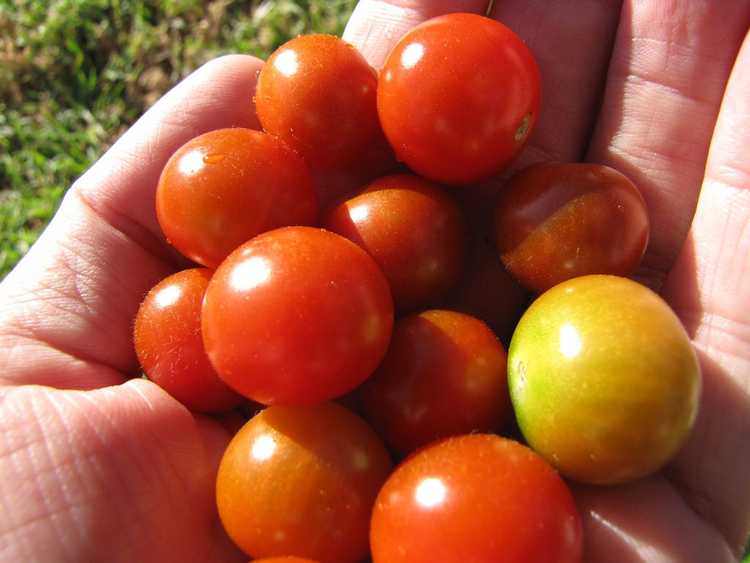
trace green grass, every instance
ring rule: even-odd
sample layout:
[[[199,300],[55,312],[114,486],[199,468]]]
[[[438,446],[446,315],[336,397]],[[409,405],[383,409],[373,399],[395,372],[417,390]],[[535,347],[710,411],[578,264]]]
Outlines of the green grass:
[[[167,0],[160,2],[137,0],[0,0],[0,278],[4,277],[35,240],[53,214],[65,190],[94,160],[165,91],[205,61],[225,53],[246,53],[266,58],[276,47],[292,37],[312,30],[340,34],[357,0],[269,0],[265,1],[199,0]]]

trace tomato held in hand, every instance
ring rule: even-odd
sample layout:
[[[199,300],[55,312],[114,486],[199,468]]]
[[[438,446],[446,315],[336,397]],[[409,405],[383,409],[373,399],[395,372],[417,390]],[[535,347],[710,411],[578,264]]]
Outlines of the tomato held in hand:
[[[498,431],[510,412],[506,373],[506,355],[502,346],[490,329],[482,321],[461,313],[444,310],[431,310],[401,319],[396,323],[388,352],[382,364],[362,388],[362,401],[366,417],[381,434],[387,443],[403,455],[436,439],[476,431]]]
[[[528,443],[566,476],[586,483],[611,484],[640,478],[658,469],[672,458],[688,437],[698,409],[701,382],[699,365],[689,339],[678,318],[658,295],[636,282],[615,276],[593,275],[571,279],[547,291],[534,302],[521,319],[511,341],[508,366],[511,397],[519,425]]]
[[[207,266],[214,268],[237,247],[259,233],[283,226],[312,224],[317,220],[318,205],[309,170],[300,157],[287,145],[273,136],[249,129],[236,128],[218,130],[203,134],[182,146],[168,161],[160,177],[156,197],[157,217],[167,240],[188,258]]]
[[[201,305],[211,274],[209,269],[197,268],[176,273],[164,279],[149,292],[140,307],[135,321],[134,340],[136,354],[143,369],[151,381],[160,386],[191,410],[202,412],[218,412],[230,410],[246,400],[231,390],[218,376],[208,360],[201,337]]]
[[[437,17],[414,28],[401,39],[389,55],[381,72],[377,95],[378,109],[383,129],[398,157],[419,174],[443,183],[460,185],[474,183],[499,173],[524,146],[537,120],[540,101],[540,75],[532,54],[519,37],[503,24],[482,16],[458,13]]]
[[[287,227],[260,235],[233,252],[217,270],[208,287],[203,307],[203,336],[209,358],[222,379],[243,395],[265,404],[308,404],[340,396],[357,386],[373,372],[386,351],[393,324],[393,307],[387,281],[371,257],[351,241],[325,230],[306,227]]]
[[[391,461],[381,441],[363,420],[335,403],[323,403],[308,407],[268,407],[246,424],[229,444],[218,470],[216,495],[220,518],[230,538],[250,556],[263,557],[285,554],[344,563],[359,561],[367,555],[369,522],[374,499],[391,470]]]
[[[543,459],[526,447],[495,435],[474,434],[450,438],[423,448],[405,461],[391,474],[378,495],[373,512],[371,528],[371,544],[373,563],[453,563],[467,561],[502,563],[577,563],[581,562],[582,542],[581,522],[570,492],[560,477]]]
[[[545,163],[532,166],[514,176],[498,197],[495,213],[496,243],[502,262],[511,274],[529,289],[542,292],[567,279],[589,274],[629,275],[636,269],[645,251],[649,237],[649,220],[644,200],[634,184],[620,172],[603,165],[579,163]]]
[[[389,282],[395,305],[402,310],[413,309],[431,302],[441,296],[457,282],[463,269],[466,240],[466,230],[460,208],[436,184],[412,175],[402,174],[381,178],[371,183],[358,195],[342,203],[329,212],[323,223],[326,228],[351,240],[366,250],[380,266]]]
[[[339,167],[353,160],[373,142],[380,130],[376,106],[377,74],[353,46],[332,35],[312,34],[298,37],[284,44],[272,54],[260,72],[255,100],[257,113],[264,130],[283,139],[299,152],[313,169]]]

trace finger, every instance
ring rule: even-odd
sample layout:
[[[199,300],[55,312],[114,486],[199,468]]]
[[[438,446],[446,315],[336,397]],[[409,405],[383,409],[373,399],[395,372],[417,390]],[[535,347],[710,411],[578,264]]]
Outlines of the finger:
[[[708,145],[727,78],[741,41],[750,21],[750,3],[743,0],[720,2],[710,0],[649,2],[640,0],[627,0],[624,5],[610,66],[602,108],[587,159],[613,166],[632,178],[641,190],[647,203],[652,224],[650,244],[638,277],[651,286],[660,285],[679,251],[690,224],[703,174]]]
[[[36,383],[83,390],[117,383],[127,376],[123,372],[136,373],[137,365],[132,344],[132,322],[141,300],[149,288],[175,269],[159,250],[164,243],[155,218],[154,195],[159,173],[173,150],[192,137],[207,130],[236,125],[252,126],[256,124],[251,99],[261,62],[253,57],[229,56],[210,62],[177,86],[144,115],[69,192],[56,216],[26,257],[0,285],[0,343],[6,352],[0,360],[3,381],[18,383]]]
[[[381,68],[387,55],[398,40],[410,29],[430,18],[453,12],[467,12],[485,14],[490,0],[360,0],[355,9],[346,27],[343,38],[357,47],[370,64],[376,68]]]
[[[747,445],[750,440],[750,192],[750,154],[746,151],[750,143],[750,34],[745,39],[728,84],[712,141],[699,201],[689,237],[664,288],[664,293],[687,326],[702,359],[704,390],[702,407],[692,439],[682,453],[676,468],[675,479],[685,490],[692,505],[709,520],[716,522],[734,547],[740,551],[750,528],[750,489],[747,485],[750,450]]]
[[[615,562],[620,563],[675,563],[736,563],[735,556],[719,533],[691,510],[663,477],[652,477],[647,479],[625,485],[610,487],[573,487],[584,525],[585,562],[590,563]]]
[[[527,146],[505,176],[534,162],[550,160],[579,161],[583,156],[596,115],[619,16],[621,0],[600,1],[596,0],[531,0],[497,0],[491,15],[511,28],[524,40],[534,54],[542,75],[542,105],[539,120]]]

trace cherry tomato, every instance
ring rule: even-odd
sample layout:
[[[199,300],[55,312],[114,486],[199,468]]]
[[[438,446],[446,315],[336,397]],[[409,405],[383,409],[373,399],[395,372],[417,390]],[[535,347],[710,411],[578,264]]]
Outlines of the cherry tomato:
[[[401,39],[389,55],[381,72],[377,96],[378,110],[384,131],[399,158],[417,173],[443,183],[460,185],[474,183],[499,173],[524,146],[537,120],[540,101],[540,75],[532,54],[519,37],[498,21],[476,15],[456,13],[434,18],[414,28]]]
[[[312,34],[298,37],[284,44],[271,55],[259,75],[255,100],[257,113],[264,130],[282,138],[298,151],[314,169],[327,168],[354,160],[373,140],[379,132],[376,104],[377,74],[353,46],[332,35]]]
[[[140,307],[135,320],[134,343],[138,359],[144,371],[150,379],[191,410],[202,412],[222,412],[233,408],[246,401],[221,381],[208,360],[201,337],[201,303],[212,272],[203,268],[195,268],[176,273],[164,279],[149,292]]]
[[[373,563],[450,563],[463,562],[524,563],[579,563],[582,558],[582,536],[580,519],[568,488],[553,469],[532,451],[516,442],[493,435],[474,434],[450,438],[423,448],[405,461],[391,474],[378,495],[373,512],[371,527],[371,544]]]
[[[565,475],[579,481],[596,484],[611,484],[636,479],[655,471],[672,458],[685,441],[693,424],[698,408],[701,382],[699,365],[689,339],[678,318],[659,296],[636,282],[615,276],[591,275],[566,281],[542,294],[524,314],[513,336],[509,352],[509,381],[511,396],[520,428],[530,445]]]
[[[387,282],[372,258],[354,243],[333,233],[309,227],[287,227],[260,235],[239,248],[218,268],[207,289],[203,307],[203,338],[209,358],[222,379],[242,394],[264,404],[309,404],[342,395],[357,386],[374,371],[386,351],[393,324],[393,306]]]
[[[532,166],[513,177],[497,200],[495,215],[496,243],[502,261],[509,272],[528,288],[540,293],[567,279],[588,274],[629,275],[636,269],[645,251],[649,237],[649,220],[644,200],[635,186],[626,176],[605,165],[577,163],[545,163]]]
[[[159,180],[156,197],[157,218],[168,241],[187,257],[204,265],[214,268],[235,248],[261,232],[283,226],[313,224],[317,218],[318,206],[310,172],[300,157],[279,139],[261,132],[239,128],[218,130],[201,135],[182,146],[168,161]]]
[[[343,407],[331,402],[305,407],[268,407],[246,424],[229,444],[218,470],[216,495],[220,518],[230,538],[246,553],[254,557],[266,557],[284,554],[342,563],[359,561],[367,555],[369,521],[374,499],[391,469],[391,460],[381,441],[366,423]]]
[[[395,325],[390,347],[382,364],[362,388],[362,400],[366,417],[381,434],[389,445],[404,455],[436,439],[476,431],[497,431],[510,412],[506,373],[507,358],[503,347],[485,323],[470,316],[448,310],[430,310],[399,320]]]
[[[380,178],[372,183],[360,194],[342,203],[329,212],[323,222],[326,228],[348,238],[362,247],[374,258],[388,279],[396,307],[403,310],[412,309],[428,303],[441,296],[457,282],[462,272],[466,241],[465,225],[460,209],[437,185],[416,176],[402,174]]]

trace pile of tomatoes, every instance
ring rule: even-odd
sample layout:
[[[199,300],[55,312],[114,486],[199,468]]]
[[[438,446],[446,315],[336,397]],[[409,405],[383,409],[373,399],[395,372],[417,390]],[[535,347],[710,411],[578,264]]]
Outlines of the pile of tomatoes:
[[[605,166],[575,163],[540,163],[518,173],[491,195],[493,182],[526,144],[540,112],[540,74],[525,44],[504,24],[475,15],[451,14],[423,23],[401,38],[378,75],[354,48],[334,36],[304,35],[278,48],[259,74],[255,104],[263,132],[238,128],[208,132],[186,143],[168,161],[157,188],[156,212],[166,238],[182,254],[201,265],[169,276],[147,294],[135,322],[135,347],[145,374],[193,411],[218,414],[252,403],[255,414],[234,436],[219,467],[216,488],[218,513],[230,538],[251,557],[280,562],[456,562],[460,561],[573,562],[582,560],[582,525],[565,478],[600,485],[631,481],[658,470],[674,456],[690,432],[699,402],[700,374],[694,351],[677,317],[655,293],[625,277],[637,268],[648,242],[649,222],[643,197],[625,176]],[[518,320],[529,291],[539,295]]]

